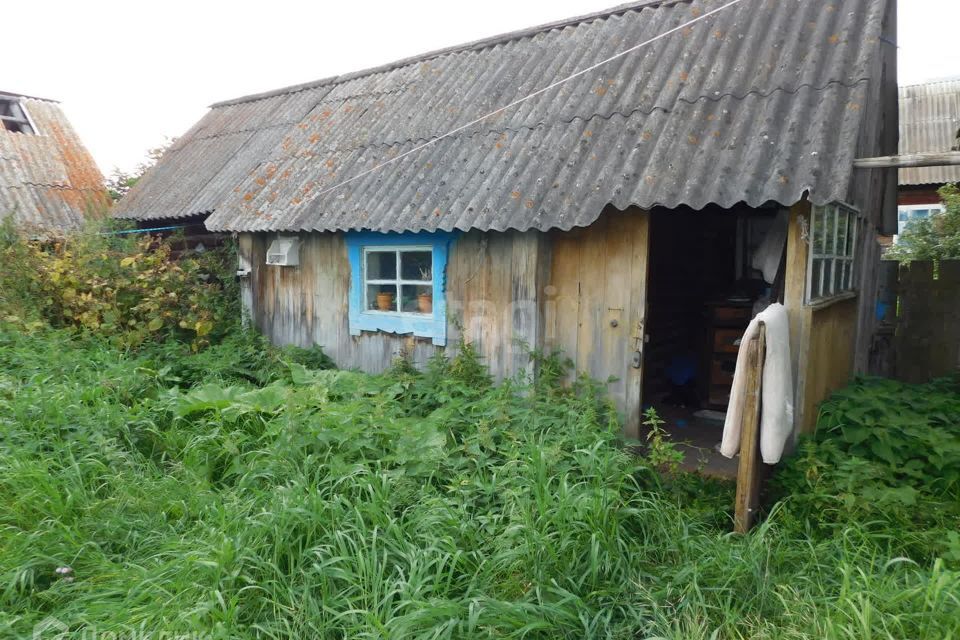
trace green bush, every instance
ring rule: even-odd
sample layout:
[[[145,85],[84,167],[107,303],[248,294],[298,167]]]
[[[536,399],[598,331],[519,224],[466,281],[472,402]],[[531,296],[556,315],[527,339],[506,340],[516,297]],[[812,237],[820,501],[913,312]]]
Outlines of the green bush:
[[[237,259],[231,245],[200,253],[185,254],[172,261],[170,254],[170,242],[148,237],[120,237],[101,232],[101,224],[54,242],[28,241],[18,236],[8,223],[0,234],[0,258],[5,266],[0,278],[0,319],[28,329],[37,329],[38,322],[106,336],[118,346],[127,348],[171,338],[188,343],[196,350],[216,341],[234,329],[239,320],[239,298],[232,274]]]

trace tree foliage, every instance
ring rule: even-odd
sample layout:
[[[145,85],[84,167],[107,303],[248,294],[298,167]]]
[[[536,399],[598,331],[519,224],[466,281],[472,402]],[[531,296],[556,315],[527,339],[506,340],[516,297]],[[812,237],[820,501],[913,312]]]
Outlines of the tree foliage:
[[[939,191],[945,207],[943,212],[934,215],[929,218],[912,221],[899,239],[899,243],[888,251],[887,257],[900,261],[960,259],[960,186],[953,184],[942,187]]]
[[[164,154],[176,140],[176,138],[167,138],[163,144],[147,150],[145,160],[137,165],[135,169],[131,172],[124,171],[118,168],[114,169],[106,181],[108,192],[113,201],[118,201],[129,192],[149,169],[156,165]]]

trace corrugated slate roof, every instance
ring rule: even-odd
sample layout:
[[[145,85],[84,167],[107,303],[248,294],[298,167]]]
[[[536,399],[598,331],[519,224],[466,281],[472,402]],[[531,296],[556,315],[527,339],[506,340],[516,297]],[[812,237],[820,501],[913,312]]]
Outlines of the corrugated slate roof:
[[[639,2],[602,13],[482,41],[361,72],[213,106],[210,116],[224,109],[288,99],[308,92],[314,103],[255,166],[222,173],[216,189],[230,188],[225,194],[175,193],[159,198],[201,201],[215,211],[206,222],[212,230],[338,230],[567,229],[592,223],[606,204],[640,207],[779,202],[792,205],[807,191],[815,203],[846,199],[870,83],[878,82],[881,27],[887,0],[747,0],[672,35],[322,196],[316,194],[501,106],[722,5],[720,0]],[[171,180],[163,190],[183,191]]]
[[[215,105],[201,120],[164,153],[162,158],[114,208],[114,217],[146,221],[170,218],[183,218],[211,212],[226,200],[230,193],[266,158],[291,127],[313,108],[330,88],[321,86],[293,92],[280,93],[264,98]]]
[[[900,117],[900,153],[933,152],[950,151],[957,142],[957,133],[960,128],[960,78],[901,87],[899,91]],[[960,182],[960,166],[946,167],[930,167],[903,169],[899,170],[899,185],[918,185]]]
[[[56,102],[0,91],[0,97],[17,99],[37,129],[35,133],[10,132],[0,127],[0,219],[12,215],[17,226],[39,235],[58,235],[82,226],[87,217],[102,215],[109,205],[109,200],[100,171]]]

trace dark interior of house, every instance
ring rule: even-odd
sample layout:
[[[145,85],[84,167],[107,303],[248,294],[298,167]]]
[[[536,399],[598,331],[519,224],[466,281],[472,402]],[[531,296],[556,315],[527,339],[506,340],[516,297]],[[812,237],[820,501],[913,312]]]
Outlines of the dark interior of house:
[[[735,474],[736,461],[727,461],[713,450],[720,441],[741,337],[753,316],[771,301],[782,301],[786,222],[785,214],[772,209],[723,209],[712,207],[699,211],[687,210],[654,211],[651,216],[647,314],[643,396],[645,408],[653,406],[666,422],[665,427],[677,442],[687,443],[696,455],[687,464],[706,463],[706,471],[722,475]]]

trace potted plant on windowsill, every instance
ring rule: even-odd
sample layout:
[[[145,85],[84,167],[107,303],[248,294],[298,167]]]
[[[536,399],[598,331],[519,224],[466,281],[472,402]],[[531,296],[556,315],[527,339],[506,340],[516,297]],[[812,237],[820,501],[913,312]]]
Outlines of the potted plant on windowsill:
[[[427,314],[432,313],[432,290],[420,293],[417,298],[419,312]],[[432,281],[432,270],[428,268],[420,268],[421,281]]]
[[[394,294],[391,292],[382,291],[377,293],[376,298],[377,309],[380,311],[391,311],[393,306],[394,298]]]

